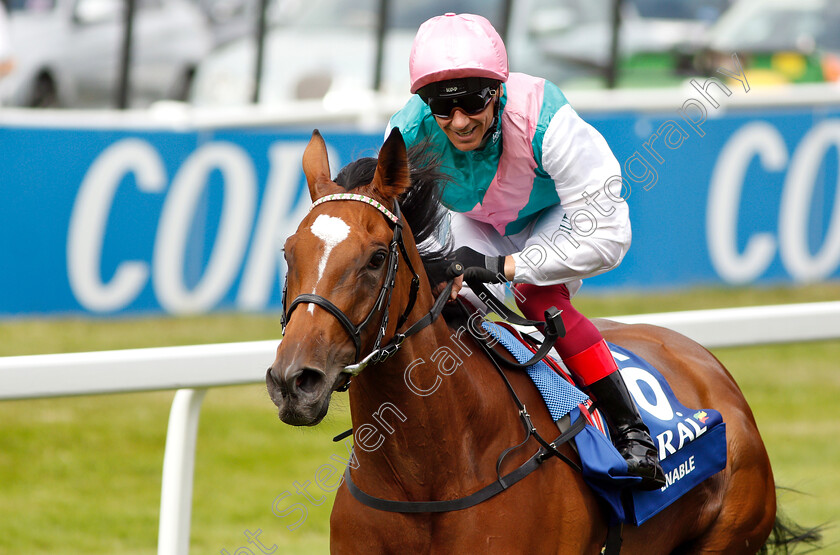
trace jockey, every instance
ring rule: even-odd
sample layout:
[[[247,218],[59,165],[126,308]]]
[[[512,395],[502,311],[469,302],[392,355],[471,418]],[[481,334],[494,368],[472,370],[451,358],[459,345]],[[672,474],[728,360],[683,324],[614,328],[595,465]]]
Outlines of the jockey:
[[[614,433],[616,447],[627,462],[631,474],[642,477],[641,488],[656,489],[665,483],[656,448],[598,328],[571,305],[571,298],[581,286],[581,279],[608,271],[618,265],[629,248],[631,236],[628,207],[621,195],[620,166],[602,136],[575,113],[557,86],[543,79],[509,71],[505,46],[490,22],[478,15],[449,13],[427,20],[416,33],[409,62],[412,98],[392,117],[388,128],[399,128],[408,146],[427,141],[441,158],[441,169],[452,178],[442,189],[441,202],[450,210],[450,235],[456,259],[467,268],[465,273],[488,283],[513,282],[519,308],[527,318],[542,320],[544,311],[553,305],[561,310],[567,334],[556,342],[556,350],[579,383],[599,402]],[[465,287],[462,291],[477,306],[484,305]],[[453,289],[453,298],[462,285],[460,277]]]

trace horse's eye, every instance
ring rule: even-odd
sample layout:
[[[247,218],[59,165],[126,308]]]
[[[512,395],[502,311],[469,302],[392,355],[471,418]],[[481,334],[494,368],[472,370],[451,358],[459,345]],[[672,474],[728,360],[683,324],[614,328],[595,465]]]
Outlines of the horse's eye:
[[[385,261],[387,257],[387,252],[381,250],[374,253],[369,262],[367,266],[371,269],[377,269],[381,267]]]

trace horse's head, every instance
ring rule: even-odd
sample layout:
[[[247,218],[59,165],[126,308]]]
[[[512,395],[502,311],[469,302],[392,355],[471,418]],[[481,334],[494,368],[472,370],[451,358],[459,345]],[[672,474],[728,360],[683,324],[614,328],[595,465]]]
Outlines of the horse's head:
[[[412,273],[396,270],[399,250],[395,244],[401,233],[402,222],[393,222],[396,199],[411,186],[405,145],[398,131],[392,132],[380,151],[372,181],[352,190],[352,195],[332,181],[324,140],[316,129],[303,155],[303,169],[314,206],[285,244],[284,251],[288,269],[284,294],[284,335],[275,360],[265,376],[270,399],[278,406],[281,420],[291,425],[315,425],[326,415],[332,392],[346,383],[350,376],[343,371],[375,348],[383,335],[380,331],[384,315],[390,310],[396,313],[404,308],[390,302],[390,281],[395,280],[394,299],[407,295]],[[387,319],[386,340],[395,333],[397,317]],[[406,230],[406,240],[411,241],[410,232]]]

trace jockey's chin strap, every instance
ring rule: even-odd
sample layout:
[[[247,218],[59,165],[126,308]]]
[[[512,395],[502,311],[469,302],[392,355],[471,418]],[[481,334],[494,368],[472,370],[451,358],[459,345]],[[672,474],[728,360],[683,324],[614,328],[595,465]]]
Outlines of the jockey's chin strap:
[[[449,283],[445,291],[438,298],[429,313],[413,324],[404,333],[397,332],[386,344],[381,345],[388,326],[389,311],[391,299],[399,265],[400,254],[404,258],[412,277],[407,305],[397,321],[396,329],[399,330],[405,323],[415,304],[420,284],[420,279],[410,260],[403,240],[401,214],[398,202],[395,199],[393,212],[374,199],[365,195],[349,193],[327,195],[316,200],[310,210],[325,202],[344,200],[363,202],[375,208],[382,213],[393,227],[393,236],[389,245],[388,268],[382,286],[376,299],[366,317],[358,325],[354,324],[344,312],[328,299],[316,294],[300,294],[286,307],[286,284],[283,290],[283,312],[281,318],[281,325],[285,328],[295,308],[302,303],[316,304],[334,316],[344,328],[353,341],[355,348],[355,360],[359,361],[346,367],[341,371],[355,377],[370,364],[384,361],[399,349],[404,340],[434,322],[440,314],[449,296],[453,283]],[[377,335],[371,352],[360,360],[361,346],[361,333],[369,324],[378,310],[382,313]],[[349,380],[338,390],[343,391],[349,386]]]

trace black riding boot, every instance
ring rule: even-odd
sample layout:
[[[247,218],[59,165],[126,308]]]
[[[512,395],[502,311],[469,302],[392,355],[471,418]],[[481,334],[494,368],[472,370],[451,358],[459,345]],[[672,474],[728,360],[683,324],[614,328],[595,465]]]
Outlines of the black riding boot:
[[[636,406],[618,370],[591,384],[587,388],[603,410],[602,411],[614,435],[614,445],[627,462],[630,474],[643,477],[639,487],[646,490],[655,490],[665,485],[665,477],[658,458],[658,453],[647,427],[643,422]]]

